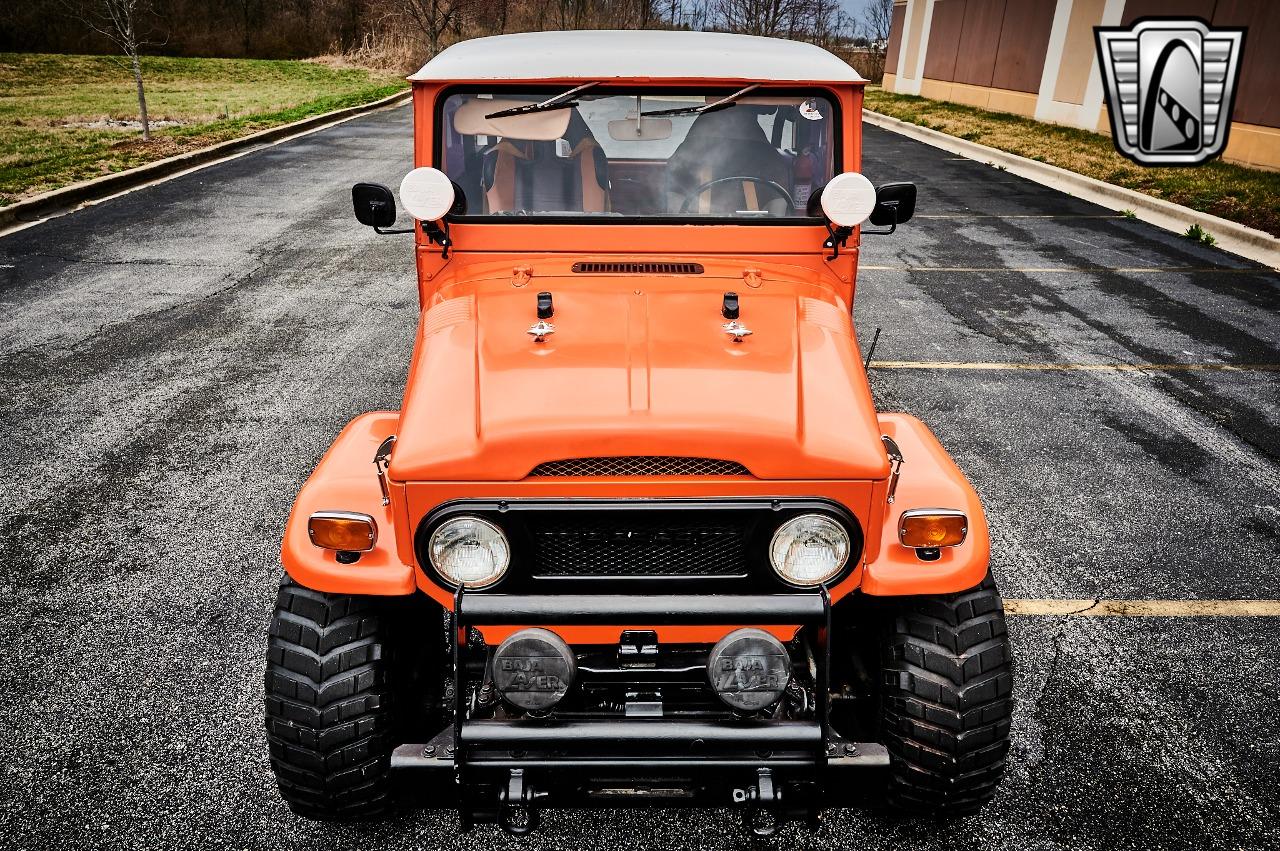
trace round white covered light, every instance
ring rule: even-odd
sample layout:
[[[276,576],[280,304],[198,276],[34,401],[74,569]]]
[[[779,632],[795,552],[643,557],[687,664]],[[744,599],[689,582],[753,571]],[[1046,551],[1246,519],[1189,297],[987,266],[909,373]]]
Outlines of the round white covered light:
[[[429,557],[434,568],[449,584],[475,588],[485,587],[496,582],[506,573],[510,560],[510,548],[507,538],[498,527],[479,517],[461,516],[446,521],[436,528],[429,541]]]
[[[823,212],[832,223],[840,227],[856,227],[869,217],[876,204],[876,189],[865,176],[856,172],[845,172],[834,177],[822,188],[820,202]]]
[[[415,168],[405,176],[400,186],[400,196],[402,204],[416,220],[431,222],[438,221],[444,217],[452,207],[456,198],[453,183],[442,171],[429,167]]]
[[[817,514],[805,514],[791,519],[782,524],[772,538],[769,550],[770,561],[775,571],[785,580],[795,585],[814,586],[826,582],[838,574],[847,563],[851,547],[850,538],[844,527],[828,516]]]

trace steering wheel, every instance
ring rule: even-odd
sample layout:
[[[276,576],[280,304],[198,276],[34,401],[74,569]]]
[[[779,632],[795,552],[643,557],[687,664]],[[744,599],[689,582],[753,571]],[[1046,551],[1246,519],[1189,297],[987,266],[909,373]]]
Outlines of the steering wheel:
[[[794,200],[790,193],[781,185],[774,181],[753,176],[739,175],[741,176],[727,176],[711,180],[702,184],[686,195],[678,211],[681,214],[686,213],[691,203],[705,192],[720,184],[732,182],[746,182],[763,185],[773,190],[787,201],[789,208],[795,208]]]

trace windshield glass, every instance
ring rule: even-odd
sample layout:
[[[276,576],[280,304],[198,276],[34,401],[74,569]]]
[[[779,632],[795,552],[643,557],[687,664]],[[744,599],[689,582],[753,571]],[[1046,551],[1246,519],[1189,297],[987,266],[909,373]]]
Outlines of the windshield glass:
[[[585,86],[581,92],[556,101],[570,86],[533,92],[452,94],[444,101],[439,144],[441,168],[464,190],[466,217],[563,217],[722,218],[748,220],[809,218],[806,208],[811,194],[836,173],[835,132],[838,116],[830,98],[823,93],[759,88],[666,91]]]

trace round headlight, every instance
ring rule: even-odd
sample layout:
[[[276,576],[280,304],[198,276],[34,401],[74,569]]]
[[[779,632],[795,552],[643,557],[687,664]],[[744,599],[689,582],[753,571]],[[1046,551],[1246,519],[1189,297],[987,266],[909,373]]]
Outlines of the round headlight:
[[[478,517],[460,516],[446,521],[436,528],[429,541],[429,555],[433,567],[448,583],[473,588],[488,586],[499,580],[506,573],[510,560],[510,546],[504,533],[492,523]]]
[[[790,519],[781,525],[771,540],[769,554],[772,567],[783,579],[795,585],[812,586],[826,582],[838,574],[848,562],[851,546],[849,535],[843,526],[828,516],[816,514],[806,514]]]

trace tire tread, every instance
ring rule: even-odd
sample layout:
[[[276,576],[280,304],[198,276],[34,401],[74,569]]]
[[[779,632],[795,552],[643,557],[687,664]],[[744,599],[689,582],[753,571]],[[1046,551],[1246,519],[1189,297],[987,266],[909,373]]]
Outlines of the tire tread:
[[[299,585],[286,577],[281,583],[269,632],[265,686],[266,725],[271,763],[282,796],[296,814],[322,820],[364,820],[387,815],[392,804],[388,773],[391,744],[390,700],[385,668],[382,624],[371,599],[319,592]]]
[[[993,796],[1006,764],[1012,708],[1012,661],[1000,595],[990,574],[980,585],[965,592],[907,599],[892,614],[884,649],[881,712],[882,733],[892,759],[887,799],[899,809],[921,816],[956,816],[974,812]]]

